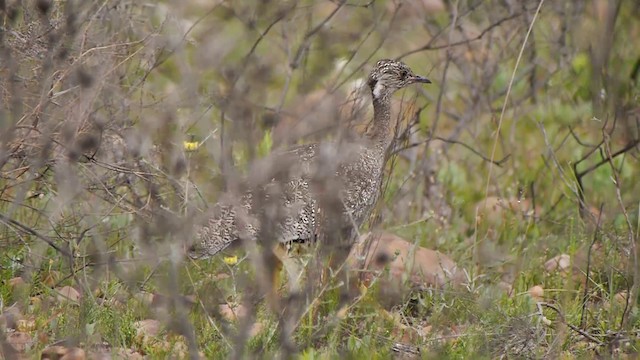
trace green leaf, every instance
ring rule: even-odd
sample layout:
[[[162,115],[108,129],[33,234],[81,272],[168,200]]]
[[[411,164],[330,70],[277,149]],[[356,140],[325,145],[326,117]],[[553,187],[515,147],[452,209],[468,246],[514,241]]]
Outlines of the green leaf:
[[[259,144],[258,143],[257,153],[259,157],[263,157],[270,153],[272,146],[272,139],[271,130],[266,130],[263,137]]]

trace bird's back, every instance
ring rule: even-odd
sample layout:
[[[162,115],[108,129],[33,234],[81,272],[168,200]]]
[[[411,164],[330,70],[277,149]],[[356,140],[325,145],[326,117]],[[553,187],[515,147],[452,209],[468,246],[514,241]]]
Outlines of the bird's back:
[[[279,242],[314,239],[319,233],[320,223],[319,213],[324,210],[323,217],[332,216],[347,227],[358,227],[368,217],[378,198],[382,176],[383,154],[359,143],[342,144],[327,143],[297,146],[274,154],[257,162],[250,172],[248,179],[252,189],[243,195],[241,201],[221,200],[214,208],[207,223],[198,230],[196,243],[191,252],[193,258],[213,256],[241,238],[255,241],[263,222],[269,222],[271,232],[265,232]],[[324,201],[331,198],[337,199],[340,203],[338,208],[327,208]]]

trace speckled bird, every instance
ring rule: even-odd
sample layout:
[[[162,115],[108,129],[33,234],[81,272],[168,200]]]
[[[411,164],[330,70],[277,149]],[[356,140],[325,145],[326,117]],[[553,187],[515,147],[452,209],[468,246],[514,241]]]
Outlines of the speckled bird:
[[[261,186],[263,201],[257,202],[251,192],[247,192],[238,204],[233,205],[229,202],[221,201],[214,207],[213,213],[206,223],[197,230],[197,239],[189,251],[190,258],[207,258],[217,254],[238,240],[257,240],[260,228],[259,218],[275,219],[273,226],[275,237],[278,243],[302,242],[316,239],[321,232],[321,215],[328,213],[322,209],[322,193],[321,186],[312,186],[320,180],[338,187],[342,207],[340,222],[351,225],[352,233],[347,235],[349,241],[353,241],[358,228],[369,216],[380,196],[387,153],[394,139],[394,123],[391,116],[391,96],[398,90],[415,83],[431,83],[429,79],[417,75],[403,62],[386,59],[377,62],[368,77],[368,85],[372,92],[374,115],[372,126],[361,138],[349,143],[316,143],[294,147],[287,150],[274,153],[253,170],[259,175],[270,170],[274,163],[285,164],[285,180],[266,179],[267,185]]]

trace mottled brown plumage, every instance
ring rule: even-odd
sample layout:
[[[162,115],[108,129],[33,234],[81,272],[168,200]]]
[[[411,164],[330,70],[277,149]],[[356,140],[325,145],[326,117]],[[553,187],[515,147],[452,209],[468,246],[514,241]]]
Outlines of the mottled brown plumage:
[[[328,221],[321,221],[321,213],[326,219],[327,209],[322,209],[323,192],[336,189],[342,204],[338,219],[340,226],[355,230],[368,218],[380,195],[387,152],[393,140],[393,125],[390,111],[392,94],[399,89],[414,83],[431,83],[428,79],[416,75],[402,62],[391,60],[379,60],[367,80],[373,96],[374,117],[371,129],[363,138],[351,143],[334,143],[312,144],[295,147],[283,152],[275,153],[254,168],[255,175],[250,180],[263,177],[265,172],[273,175],[267,177],[267,184],[260,188],[263,198],[257,202],[251,192],[247,192],[237,205],[223,200],[216,205],[207,223],[198,229],[196,241],[188,254],[193,258],[209,257],[218,253],[238,239],[256,240],[260,228],[259,219],[271,219],[276,240],[282,243],[293,241],[315,239],[321,232],[321,225],[327,226]],[[276,170],[272,169],[275,163],[285,165]],[[345,234],[350,242],[355,234]],[[311,185],[323,182],[324,187]]]

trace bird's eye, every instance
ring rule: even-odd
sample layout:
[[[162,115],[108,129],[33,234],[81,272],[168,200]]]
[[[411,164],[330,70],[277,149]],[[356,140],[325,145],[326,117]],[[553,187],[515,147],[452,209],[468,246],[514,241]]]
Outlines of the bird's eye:
[[[403,80],[407,80],[406,79],[408,75],[408,71],[406,70],[402,70],[400,76],[401,74],[401,79]]]

